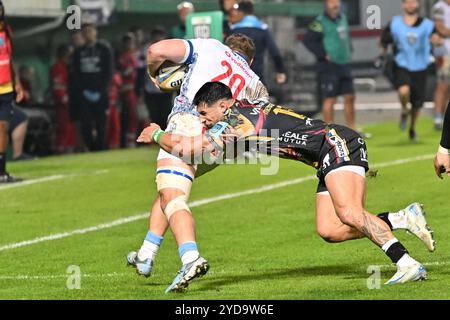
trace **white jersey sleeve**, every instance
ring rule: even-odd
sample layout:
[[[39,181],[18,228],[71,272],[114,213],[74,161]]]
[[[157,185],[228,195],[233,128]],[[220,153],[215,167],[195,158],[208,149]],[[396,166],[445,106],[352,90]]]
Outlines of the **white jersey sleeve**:
[[[181,87],[179,95],[175,98],[174,105],[170,117],[175,114],[181,112],[196,113],[195,107],[192,103],[197,92],[206,82],[221,82],[229,86],[233,94],[233,97],[239,100],[245,99],[252,100],[266,97],[268,100],[268,94],[267,90],[261,82],[259,78],[251,69],[245,59],[217,40],[211,39],[195,39],[191,40],[184,40],[186,47],[186,54],[182,62],[189,65],[189,69]]]

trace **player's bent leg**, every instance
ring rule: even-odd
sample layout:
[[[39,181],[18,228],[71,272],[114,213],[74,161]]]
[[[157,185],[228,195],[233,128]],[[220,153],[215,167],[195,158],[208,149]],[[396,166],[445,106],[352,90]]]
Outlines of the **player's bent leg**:
[[[397,264],[398,272],[385,284],[395,284],[426,279],[427,274],[425,268],[418,262],[409,256],[408,252],[404,246],[395,238],[387,224],[377,217],[364,210],[365,179],[362,175],[352,172],[338,169],[329,173],[325,178],[326,185],[329,191],[338,216],[342,222],[355,228],[366,235],[369,239],[380,247],[393,262]]]
[[[150,218],[150,228],[141,247],[138,252],[132,251],[127,256],[127,260],[128,264],[134,266],[138,274],[146,277],[150,276],[155,258],[163,240],[164,235],[169,226],[167,219],[161,207],[159,194],[152,207]]]
[[[319,235],[326,241],[330,243],[335,243],[362,238],[366,236],[356,229],[345,224],[340,220],[336,214],[331,198],[328,192],[326,190],[325,192],[317,193],[316,198],[316,228]]]

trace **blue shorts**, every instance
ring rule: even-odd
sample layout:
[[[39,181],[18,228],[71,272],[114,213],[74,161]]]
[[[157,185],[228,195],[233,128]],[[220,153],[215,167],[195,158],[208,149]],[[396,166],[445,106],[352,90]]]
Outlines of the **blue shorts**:
[[[10,122],[13,116],[14,112],[13,105],[14,97],[14,93],[7,93],[9,94],[4,94],[0,95],[0,121],[3,121]]]
[[[329,63],[325,68],[323,68],[319,74],[319,79],[320,81],[322,94],[323,98],[332,98],[344,95],[354,94],[354,89],[353,78],[351,72],[350,67],[346,65],[341,65],[333,64]]]

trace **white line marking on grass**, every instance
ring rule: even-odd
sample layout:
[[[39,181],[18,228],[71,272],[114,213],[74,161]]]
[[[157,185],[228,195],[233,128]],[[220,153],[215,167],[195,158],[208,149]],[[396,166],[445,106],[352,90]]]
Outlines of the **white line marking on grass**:
[[[16,275],[4,276],[0,276],[0,281],[5,280],[47,280],[60,279],[64,279],[70,276],[70,274],[61,274],[59,275]],[[117,273],[113,272],[115,273],[101,274],[80,274],[81,278],[104,278],[121,277],[128,276],[131,274],[129,273]]]
[[[110,171],[108,170],[105,169],[101,170],[95,171],[91,173],[73,174],[63,174],[55,175],[39,178],[27,180],[25,180],[21,182],[10,184],[8,184],[0,186],[0,191],[3,190],[10,189],[27,186],[41,183],[46,182],[64,179],[79,176],[87,175],[87,174],[91,175],[95,175],[104,174]]]
[[[360,111],[369,111],[390,110],[401,110],[401,106],[400,102],[373,103],[369,102],[368,102],[366,103],[356,103],[355,106],[355,110]],[[434,103],[430,102],[426,102],[425,104],[424,102],[424,109],[433,109],[434,107]],[[342,103],[336,103],[334,107],[336,111],[337,110],[344,110],[344,104]]]
[[[0,252],[44,242],[70,237],[75,235],[84,234],[110,228],[143,219],[148,218],[149,212],[120,219],[114,221],[82,229],[78,229],[73,231],[55,234],[15,243],[5,245],[0,247]],[[191,208],[197,207],[208,204],[224,200],[232,199],[246,195],[256,194],[289,186],[302,183],[316,179],[316,175],[312,175],[304,177],[272,184],[240,192],[226,194],[210,198],[194,201],[189,204]],[[391,166],[404,164],[419,161],[432,159],[435,156],[430,154],[429,155],[425,155],[386,162],[373,165],[374,168],[381,168]]]
[[[67,274],[61,274],[57,275],[6,275],[0,276],[0,281],[15,280],[13,281],[24,280],[48,280],[61,279],[65,279],[71,275]],[[114,273],[98,274],[81,274],[81,278],[94,278],[92,279],[101,278],[111,278],[132,277],[136,276],[132,273],[122,273],[112,272]],[[435,262],[423,263],[424,266],[439,266],[450,265],[450,261],[446,261],[440,262]],[[389,265],[379,265],[383,269],[394,269],[397,267],[393,264]],[[217,271],[214,273],[218,273]]]

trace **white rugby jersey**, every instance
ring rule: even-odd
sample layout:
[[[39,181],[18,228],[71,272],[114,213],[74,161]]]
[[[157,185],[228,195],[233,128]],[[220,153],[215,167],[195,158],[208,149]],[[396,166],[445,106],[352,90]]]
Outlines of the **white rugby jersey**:
[[[186,47],[186,55],[180,63],[188,63],[189,69],[181,87],[179,95],[175,98],[173,108],[169,118],[177,113],[184,112],[197,114],[193,101],[198,90],[207,82],[221,82],[227,85],[231,90],[233,94],[233,98],[240,100],[244,99],[251,100],[268,98],[268,94],[267,90],[258,77],[252,70],[244,58],[237,53],[233,52],[229,47],[214,39],[194,39],[190,40],[184,40]]]
[[[432,11],[432,16],[434,20],[439,20],[443,22],[445,27],[450,30],[450,4],[443,0],[441,0],[434,5]],[[444,40],[444,45],[446,49],[446,55],[450,55],[450,37],[446,37]]]

